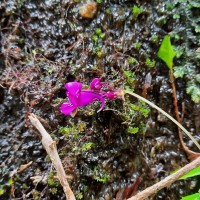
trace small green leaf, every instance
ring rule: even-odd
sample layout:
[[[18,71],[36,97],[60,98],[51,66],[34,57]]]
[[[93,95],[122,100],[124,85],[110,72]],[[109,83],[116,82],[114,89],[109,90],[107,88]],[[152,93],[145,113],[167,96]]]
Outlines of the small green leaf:
[[[129,64],[135,64],[137,61],[135,58],[131,57],[130,57],[127,59]]]
[[[194,169],[190,171],[181,177],[180,180],[185,179],[196,176],[200,175],[200,166],[199,166]]]
[[[10,178],[7,183],[9,184],[7,185],[12,185],[14,183],[13,179]]]
[[[95,145],[95,144],[91,142],[87,142],[89,143],[85,143],[82,147],[82,151],[87,151],[96,146]]]
[[[128,130],[129,133],[133,134],[138,133],[139,129],[138,127],[129,127]]]
[[[155,67],[156,61],[152,59],[152,61],[150,58],[146,58],[145,65],[146,63],[147,67],[151,68]]]
[[[196,103],[200,103],[200,88],[198,87],[199,86],[194,83],[195,82],[190,82],[192,83],[189,83],[187,88],[186,89],[187,94],[190,94],[192,98],[192,100]]]
[[[196,194],[189,195],[181,198],[181,200],[200,200],[200,193],[194,193]]]
[[[139,6],[134,5],[133,10],[132,8],[133,18],[136,19],[137,19],[137,18],[143,11],[143,9],[138,7]]]
[[[187,69],[183,66],[179,66],[181,67],[174,67],[174,74],[175,78],[183,78],[183,76],[187,73]]]
[[[172,47],[170,39],[170,36],[166,35],[163,40],[159,50],[157,54],[159,58],[163,60],[166,64],[171,71],[172,69],[173,63],[173,59],[175,56],[176,55]]]
[[[4,192],[5,192],[3,188],[0,188],[0,196],[4,194]]]

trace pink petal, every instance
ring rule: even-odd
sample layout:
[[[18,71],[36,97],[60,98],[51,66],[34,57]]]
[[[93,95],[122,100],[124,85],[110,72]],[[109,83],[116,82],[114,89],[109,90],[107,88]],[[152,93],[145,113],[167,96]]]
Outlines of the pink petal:
[[[67,94],[71,94],[69,95],[72,96],[75,98],[79,98],[79,95],[82,88],[82,84],[79,82],[69,82],[65,84],[65,88],[69,91],[68,92]]]
[[[97,100],[101,101],[102,105],[100,109],[99,108],[98,112],[102,110],[105,106],[105,102],[104,98],[100,95],[90,91],[81,91],[80,94],[78,104],[78,106],[85,106]]]
[[[101,82],[99,78],[95,78],[91,81],[90,86],[90,88],[94,90],[100,90],[102,86]]]
[[[106,91],[106,96],[109,100],[113,100],[113,99],[117,98],[117,94],[113,92],[108,91],[107,93]]]
[[[60,109],[63,114],[68,115],[77,108],[76,107],[76,106],[73,105],[69,102],[65,102],[67,103],[63,103],[60,107]]]

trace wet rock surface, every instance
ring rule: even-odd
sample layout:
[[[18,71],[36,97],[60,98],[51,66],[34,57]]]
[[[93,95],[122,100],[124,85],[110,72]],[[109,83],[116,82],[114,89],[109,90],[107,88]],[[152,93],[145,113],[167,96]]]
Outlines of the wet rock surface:
[[[195,137],[199,142],[199,104],[193,102],[186,90],[191,84],[199,86],[195,75],[199,73],[199,58],[196,53],[199,47],[198,16],[198,2],[178,1],[103,1],[97,4],[96,12],[92,19],[86,19],[80,15],[79,7],[83,6],[83,2],[66,0],[20,1],[9,0],[1,2],[0,9],[1,36],[0,74],[0,187],[4,191],[0,199],[65,199],[62,189],[58,182],[54,177],[55,173],[52,167],[50,160],[41,146],[40,136],[27,119],[28,113],[32,112],[38,115],[47,130],[57,142],[59,153],[66,171],[69,176],[71,187],[78,199],[115,199],[118,191],[133,183],[139,178],[142,178],[137,190],[142,190],[165,177],[172,171],[179,168],[188,162],[186,157],[180,146],[177,134],[177,127],[154,109],[149,108],[133,98],[126,96],[126,101],[118,100],[106,103],[106,109],[100,113],[96,113],[99,107],[97,102],[86,107],[80,108],[75,118],[62,115],[59,110],[60,104],[66,101],[64,82],[77,80],[87,85],[93,78],[98,77],[117,88],[123,88],[127,87],[139,94],[143,92],[146,81],[150,82],[145,97],[153,102],[169,113],[174,116],[171,87],[169,80],[167,67],[156,56],[161,41],[165,34],[170,34],[173,43],[177,48],[178,56],[175,60],[176,72],[180,72],[180,67],[185,67],[183,77],[177,75],[176,83],[179,106],[184,102],[186,108],[183,124]],[[178,181],[169,188],[164,189],[150,199],[179,199],[183,196],[197,190],[198,180]],[[20,166],[28,163],[34,161],[25,171],[18,173]],[[128,127],[139,127],[139,132],[131,135],[128,130]],[[185,143],[193,150],[197,150],[188,138],[184,136]],[[137,14],[133,12],[134,5],[138,7],[141,12]],[[145,79],[150,72],[151,79]],[[192,99],[196,98],[195,94],[191,93]]]

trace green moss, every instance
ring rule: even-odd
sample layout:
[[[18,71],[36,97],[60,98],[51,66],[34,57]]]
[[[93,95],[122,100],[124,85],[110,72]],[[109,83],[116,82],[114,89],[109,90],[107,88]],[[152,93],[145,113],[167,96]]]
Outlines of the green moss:
[[[102,3],[102,0],[96,0],[97,3],[100,4]]]
[[[126,81],[129,86],[133,86],[133,84],[135,80],[135,76],[134,72],[123,70],[123,73],[125,77]]]
[[[83,150],[81,151],[87,151],[96,146],[95,145],[95,144],[91,142],[88,142],[84,144],[81,149]]]
[[[155,67],[156,61],[152,59],[152,61],[150,58],[146,58],[145,65],[146,63],[146,66],[150,68]]]
[[[134,42],[134,45],[136,49],[140,49],[141,45],[141,43],[140,42],[136,42],[135,44]]]
[[[54,187],[54,188],[51,189],[51,193],[54,195],[56,195],[58,191],[58,189]]]
[[[76,195],[76,198],[80,200],[83,199],[83,194],[84,193],[80,192]]]
[[[127,60],[129,64],[133,64],[137,63],[137,60],[135,58],[131,57],[130,56]]]
[[[157,34],[153,35],[150,39],[151,42],[158,44],[159,40],[159,38]]]
[[[128,133],[135,134],[139,132],[139,128],[137,127],[130,127],[132,126],[128,127],[128,131],[127,129]]]
[[[35,189],[32,190],[33,199],[35,200],[39,200],[40,198],[40,193]]]
[[[200,103],[200,85],[194,82],[195,81],[191,81],[187,83],[189,84],[188,85],[186,91],[186,92],[191,95],[192,100],[196,103]]]
[[[14,184],[14,182],[12,178],[10,178],[7,183],[9,186]]]
[[[97,39],[99,39],[97,35],[93,35],[92,38],[95,42],[99,40]]]
[[[59,130],[59,132],[63,134],[63,135],[67,135],[73,132],[75,130],[71,127],[61,127]]]
[[[0,196],[2,196],[5,192],[5,190],[4,189],[0,187]]]
[[[134,5],[133,9],[132,10],[133,19],[136,20],[141,13],[143,12],[143,8],[137,7],[139,6]]]
[[[106,183],[110,178],[110,177],[105,170],[98,167],[95,167],[93,171],[94,171],[93,179],[97,181],[102,183]]]

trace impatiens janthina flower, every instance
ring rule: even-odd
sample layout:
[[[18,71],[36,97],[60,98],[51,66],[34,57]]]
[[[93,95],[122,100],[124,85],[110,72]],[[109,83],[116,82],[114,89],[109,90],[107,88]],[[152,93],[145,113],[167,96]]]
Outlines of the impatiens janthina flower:
[[[91,81],[90,86],[90,88],[94,90],[100,90],[102,86],[102,84],[99,78],[95,78]]]
[[[98,112],[102,110],[105,106],[105,98],[111,100],[116,98],[120,98],[124,99],[124,94],[129,94],[145,102],[163,114],[175,123],[182,131],[186,133],[195,144],[200,150],[200,146],[198,143],[188,131],[177,121],[167,113],[163,110],[148,100],[135,93],[128,90],[123,90],[119,89],[117,90],[112,87],[111,86],[101,82],[99,78],[94,78],[90,84],[90,89],[88,90],[82,90],[82,83],[78,82],[72,82],[66,83],[65,87],[66,87],[67,91],[67,95],[69,99],[69,101],[65,103],[62,104],[60,108],[62,113],[66,114],[67,115],[71,114],[74,117],[79,106],[85,106],[97,100],[101,101],[102,105]],[[104,91],[104,87],[106,88]]]
[[[105,98],[109,99],[110,100],[118,98],[120,96],[118,92],[119,91],[112,88],[112,87],[101,82],[99,78],[96,78],[91,81],[90,85],[90,89],[86,90],[82,90],[82,83],[78,82],[70,82],[65,84],[67,91],[66,93],[69,100],[68,102],[62,104],[60,108],[61,112],[66,115],[70,114],[75,115],[76,112],[78,107],[80,107],[85,106],[93,102],[98,100],[101,101],[101,107],[98,111],[98,112],[102,110],[105,106]],[[110,90],[105,92],[102,88],[103,86],[108,88]]]

